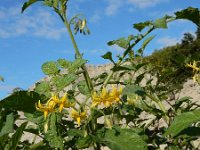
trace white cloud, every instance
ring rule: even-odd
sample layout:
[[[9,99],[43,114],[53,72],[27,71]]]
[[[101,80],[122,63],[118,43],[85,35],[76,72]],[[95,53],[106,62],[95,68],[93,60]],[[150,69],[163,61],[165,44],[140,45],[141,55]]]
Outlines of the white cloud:
[[[108,0],[108,6],[106,8],[105,12],[107,16],[111,16],[117,13],[123,4],[123,1],[121,0]]]
[[[24,35],[34,36],[48,38],[54,39],[58,39],[63,35],[64,35],[66,31],[64,27],[65,26],[59,27],[60,26],[58,22],[61,21],[58,18],[51,14],[49,12],[42,9],[36,9],[35,11],[31,9],[29,9],[28,13],[21,14],[20,12],[20,8],[18,7],[14,7],[6,8],[0,7],[0,38],[5,38],[16,37]]]
[[[170,37],[166,36],[168,37],[163,37],[157,40],[157,43],[162,45],[162,47],[171,46],[177,44],[180,40],[178,38],[174,38]]]
[[[90,18],[90,22],[95,23],[99,22],[101,18],[100,14],[97,12],[95,12]]]
[[[132,4],[136,7],[140,8],[144,8],[151,7],[157,5],[157,4],[162,2],[166,2],[168,0],[128,0],[126,1],[130,4]]]
[[[134,10],[134,8],[141,8],[139,9],[151,7],[156,5],[160,3],[167,2],[170,0],[107,0],[108,4],[105,10],[105,14],[108,16],[110,16],[115,15],[119,10],[120,12],[120,8],[125,4],[129,6],[128,10],[129,12],[133,12]]]

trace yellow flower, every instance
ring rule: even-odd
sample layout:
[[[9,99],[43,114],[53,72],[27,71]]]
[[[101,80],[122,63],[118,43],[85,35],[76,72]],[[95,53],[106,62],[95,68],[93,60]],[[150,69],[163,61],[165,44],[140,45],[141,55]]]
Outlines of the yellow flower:
[[[101,102],[102,102],[100,97],[99,96],[95,91],[92,96],[92,101],[93,99],[92,106],[93,107],[94,107],[99,104],[101,104]]]
[[[194,82],[200,83],[200,74],[194,74],[193,79]]]
[[[55,108],[56,103],[50,99],[49,102],[48,100],[46,104],[41,104],[40,99],[36,105],[35,105],[37,110],[43,112],[44,114],[44,118],[46,119],[49,113],[50,112],[51,112],[55,111],[54,106]]]
[[[122,93],[122,88],[121,86],[119,90],[118,91],[116,87],[112,86],[112,91],[110,93],[110,97],[113,97],[111,98],[117,102],[120,102],[120,96]]]
[[[199,68],[197,66],[196,61],[193,61],[193,64],[189,63],[191,64],[186,64],[187,67],[193,68],[193,72],[198,71],[199,71]]]
[[[100,94],[98,94],[95,92],[93,93],[92,98],[92,106],[95,106],[102,103],[106,106],[104,107],[110,107],[113,103],[117,103],[120,102],[120,96],[122,92],[122,87],[118,90],[116,87],[112,86],[112,89],[109,93],[104,87],[102,90]]]
[[[61,112],[65,106],[65,108],[67,108],[73,106],[74,106],[74,104],[68,101],[67,96],[67,94],[63,94],[65,95],[60,99],[56,98],[58,97],[53,96],[53,101],[57,104],[59,105],[59,112]]]
[[[80,126],[81,121],[85,119],[86,117],[86,112],[85,111],[83,112],[77,112],[77,111],[73,109],[72,112],[71,116],[72,116],[73,119],[77,121],[78,126]]]

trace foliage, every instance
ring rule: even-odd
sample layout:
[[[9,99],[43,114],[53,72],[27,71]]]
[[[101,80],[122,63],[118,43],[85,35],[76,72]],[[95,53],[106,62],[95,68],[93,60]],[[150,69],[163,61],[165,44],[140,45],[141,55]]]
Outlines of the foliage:
[[[174,46],[170,46],[154,52],[151,56],[147,56],[142,60],[146,63],[150,65],[148,66],[152,69],[152,73],[154,76],[157,72],[159,75],[160,83],[166,84],[169,89],[173,89],[173,91],[178,91],[182,88],[182,84],[186,81],[185,80],[191,77],[192,73],[190,69],[185,67],[185,64],[193,61],[194,60],[199,61],[200,57],[200,51],[199,49],[200,45],[200,41],[198,38],[194,39],[194,36],[189,33],[185,33],[181,43],[179,45],[178,43]]]
[[[179,76],[178,67],[185,71],[187,66],[192,68],[195,75],[195,82],[199,77],[199,66],[196,61],[192,63],[188,63],[195,58],[192,54],[194,47],[198,45],[198,39],[194,41],[187,35],[184,39],[190,39],[190,42],[174,46],[177,50],[176,53],[169,48],[161,52],[157,52],[150,57],[143,59],[143,53],[146,47],[155,36],[148,36],[153,30],[161,28],[167,28],[169,22],[179,19],[187,19],[199,26],[199,9],[190,7],[177,12],[172,16],[167,15],[154,21],[148,21],[135,24],[132,26],[139,31],[139,33],[107,42],[110,45],[117,45],[125,50],[116,62],[113,60],[111,51],[101,57],[110,60],[113,65],[110,71],[91,77],[90,76],[85,65],[87,62],[83,57],[78,48],[74,36],[79,31],[84,34],[89,33],[86,20],[83,16],[77,15],[68,21],[67,10],[68,0],[29,0],[22,6],[22,13],[35,2],[41,2],[46,6],[51,7],[60,17],[67,29],[74,47],[75,53],[75,61],[70,61],[63,59],[45,62],[42,66],[42,70],[47,77],[46,79],[37,83],[32,91],[16,91],[12,94],[0,102],[1,113],[0,118],[0,149],[58,149],[62,150],[67,149],[82,149],[92,147],[97,150],[104,146],[117,150],[137,150],[158,149],[163,145],[167,145],[166,149],[193,149],[198,148],[191,143],[197,139],[199,135],[194,133],[200,130],[198,122],[200,120],[199,113],[199,105],[191,101],[190,97],[169,100],[169,93],[176,91],[175,83],[169,85],[169,82],[176,80]],[[40,136],[40,141],[36,142],[34,137],[32,141],[22,141],[23,131],[31,133],[36,137]],[[17,114],[21,112],[25,113],[21,125],[16,122],[23,118]],[[143,42],[138,50],[134,50],[142,40]],[[169,107],[166,107],[163,102],[169,103]],[[74,34],[72,32],[72,25],[74,30]],[[168,60],[166,64],[163,60]],[[191,54],[189,57],[185,54]],[[188,74],[192,71],[188,70]],[[181,82],[184,78],[180,78]],[[146,32],[143,33],[144,28]],[[146,80],[145,84],[142,82]],[[32,125],[28,124],[29,121]]]

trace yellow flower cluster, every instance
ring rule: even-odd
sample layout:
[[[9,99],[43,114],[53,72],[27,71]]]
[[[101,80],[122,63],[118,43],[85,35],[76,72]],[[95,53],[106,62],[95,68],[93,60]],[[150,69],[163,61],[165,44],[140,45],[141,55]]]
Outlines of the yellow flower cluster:
[[[71,116],[72,116],[73,119],[77,121],[78,126],[80,126],[81,121],[85,119],[86,117],[86,111],[81,112],[77,112],[77,111],[73,109],[72,112]]]
[[[92,95],[92,106],[94,107],[98,105],[102,104],[106,107],[110,107],[113,104],[117,103],[121,103],[120,98],[120,96],[122,92],[122,88],[121,86],[119,90],[114,86],[112,86],[112,90],[111,91],[107,91],[104,87],[102,90],[99,94],[96,92],[95,91]]]
[[[59,111],[60,113],[63,109],[64,108],[68,108],[74,106],[74,103],[69,102],[67,96],[67,94],[64,94],[64,95],[60,100],[56,95],[52,94],[52,96],[45,104],[41,104],[40,99],[36,105],[36,108],[39,112],[40,111],[44,113],[44,116],[45,120],[50,112],[54,112],[56,108],[56,106],[59,106]]]
[[[186,66],[192,68],[193,69],[194,77],[193,75],[193,80],[194,82],[198,82],[200,85],[200,67],[197,67],[197,65],[196,61],[193,61],[193,64],[189,63],[191,64],[186,64]]]

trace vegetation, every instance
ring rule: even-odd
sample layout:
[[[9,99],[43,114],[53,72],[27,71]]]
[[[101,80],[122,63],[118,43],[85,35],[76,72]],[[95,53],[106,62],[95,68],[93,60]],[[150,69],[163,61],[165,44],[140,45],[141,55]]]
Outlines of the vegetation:
[[[108,52],[101,57],[110,60],[114,67],[108,73],[104,72],[97,76],[91,78],[85,66],[86,62],[79,50],[76,42],[74,36],[79,31],[84,34],[88,34],[87,22],[84,17],[77,15],[71,19],[68,18],[67,13],[68,0],[29,0],[22,6],[22,12],[36,2],[43,2],[44,6],[51,7],[60,18],[66,27],[74,47],[75,55],[75,61],[70,61],[63,59],[45,62],[42,66],[42,70],[50,79],[37,83],[34,91],[16,91],[11,95],[0,101],[0,149],[10,150],[23,149],[37,150],[42,149],[50,150],[57,149],[61,150],[68,149],[78,150],[91,147],[96,150],[100,150],[102,146],[106,146],[114,150],[136,150],[159,149],[163,146],[167,149],[198,149],[200,146],[193,143],[199,138],[200,128],[199,124],[200,118],[200,112],[199,105],[193,102],[190,97],[185,97],[172,101],[169,97],[169,93],[177,89],[169,84],[168,80],[177,79],[181,73],[178,72],[180,65],[186,76],[186,69],[193,68],[193,80],[199,83],[199,73],[200,67],[197,61],[193,61],[193,49],[187,50],[193,46],[198,46],[193,44],[193,38],[187,33],[181,45],[177,45],[177,52],[171,52],[170,48],[163,50],[164,56],[168,61],[167,63],[157,58],[161,52],[157,52],[143,61],[135,61],[142,60],[144,49],[154,37],[148,35],[154,30],[161,28],[167,28],[168,23],[180,19],[187,19],[200,27],[200,13],[199,9],[190,7],[177,12],[172,16],[165,16],[154,21],[148,21],[135,24],[132,26],[140,33],[131,35],[126,38],[121,38],[108,42],[108,45],[117,45],[124,49],[124,53],[115,62],[112,58],[112,53]],[[24,132],[33,134],[32,139],[22,140]],[[141,40],[145,40],[138,51],[133,51]],[[145,84],[142,84],[142,80],[148,75],[150,75]],[[153,61],[157,62],[149,67],[146,62]],[[23,113],[24,117],[18,115],[19,111]],[[153,80],[156,74],[157,80]],[[163,105],[168,102],[169,106]],[[18,120],[22,120],[20,125]],[[188,57],[186,54],[192,54]],[[125,80],[121,79],[126,76]],[[39,141],[35,140],[40,137]],[[146,32],[142,31],[146,28]]]
[[[186,80],[187,79],[191,77],[192,75],[191,69],[185,67],[185,64],[194,61],[199,61],[200,59],[200,45],[199,28],[197,28],[196,34],[196,38],[190,33],[185,33],[183,38],[182,39],[181,43],[177,43],[176,45],[163,48],[163,49],[153,52],[154,53],[149,56],[148,56],[143,59],[145,63],[149,64],[149,66],[152,70],[152,74],[156,76],[157,73],[159,76],[160,82],[166,85],[167,84],[169,89],[172,89],[173,92],[178,91],[181,89],[183,84]]]

